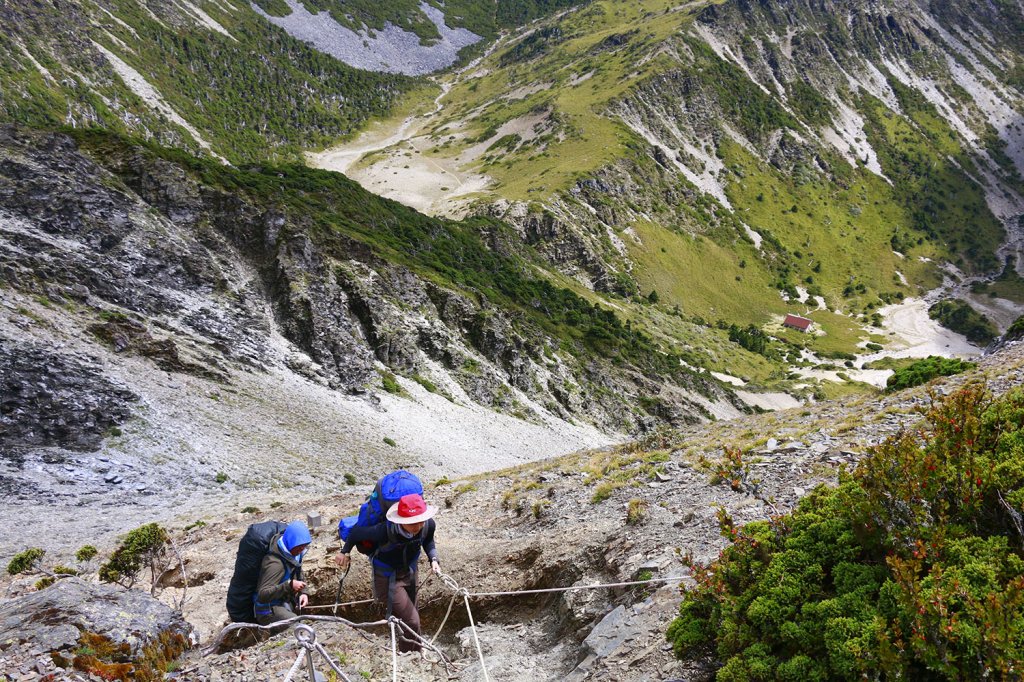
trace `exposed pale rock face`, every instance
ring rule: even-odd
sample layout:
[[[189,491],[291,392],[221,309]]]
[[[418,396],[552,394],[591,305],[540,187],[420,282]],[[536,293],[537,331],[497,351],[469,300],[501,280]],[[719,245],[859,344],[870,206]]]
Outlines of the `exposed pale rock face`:
[[[291,12],[282,18],[269,15],[254,3],[250,6],[268,21],[282,28],[294,37],[313,44],[319,50],[335,57],[356,68],[409,75],[425,75],[454,64],[461,49],[480,41],[481,37],[464,28],[448,28],[442,11],[424,2],[420,4],[420,9],[437,27],[441,39],[424,45],[419,36],[387,22],[383,30],[371,31],[366,28],[356,31],[340,24],[326,11],[311,14],[301,2],[286,0]]]

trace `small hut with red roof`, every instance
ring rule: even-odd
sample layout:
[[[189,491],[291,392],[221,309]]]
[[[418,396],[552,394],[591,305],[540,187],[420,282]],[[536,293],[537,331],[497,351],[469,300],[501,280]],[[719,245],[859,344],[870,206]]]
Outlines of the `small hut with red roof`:
[[[802,332],[808,332],[813,322],[811,319],[791,314],[787,314],[783,322],[783,326],[795,329]]]

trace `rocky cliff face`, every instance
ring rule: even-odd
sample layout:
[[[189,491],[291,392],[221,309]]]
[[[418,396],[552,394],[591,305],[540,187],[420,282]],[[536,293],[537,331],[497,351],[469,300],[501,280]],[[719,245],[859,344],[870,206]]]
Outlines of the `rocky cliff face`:
[[[332,487],[342,471],[373,472],[415,458],[438,472],[485,467],[481,449],[508,433],[500,457],[535,458],[553,445],[556,452],[604,441],[612,434],[704,419],[712,409],[738,415],[732,397],[709,380],[681,371],[673,378],[567,344],[514,310],[502,308],[481,294],[382,258],[375,247],[322,225],[318,221],[421,220],[394,215],[339,177],[323,175],[340,193],[355,192],[374,206],[366,216],[298,209],[277,192],[244,185],[257,176],[180,160],[103,136],[77,138],[5,128],[0,134],[0,292],[5,314],[0,325],[4,485],[29,506],[55,499],[159,505],[165,493],[210,489],[223,500],[225,491],[214,479],[228,479],[240,489],[298,484]],[[281,405],[276,422],[292,435],[255,438],[255,412]],[[305,400],[315,400],[328,423],[311,422]],[[339,403],[365,414],[353,425],[344,411],[327,416]],[[636,396],[658,396],[658,410],[639,408]],[[299,196],[340,196],[309,185]],[[386,417],[384,409],[418,412],[403,420]],[[505,425],[492,431],[478,428],[487,415]],[[281,474],[282,463],[294,457],[300,471]],[[445,239],[448,227],[437,221],[435,239]],[[265,451],[266,458],[244,463],[252,451]],[[439,420],[430,433],[423,433],[423,421]],[[437,458],[447,446],[455,459]]]

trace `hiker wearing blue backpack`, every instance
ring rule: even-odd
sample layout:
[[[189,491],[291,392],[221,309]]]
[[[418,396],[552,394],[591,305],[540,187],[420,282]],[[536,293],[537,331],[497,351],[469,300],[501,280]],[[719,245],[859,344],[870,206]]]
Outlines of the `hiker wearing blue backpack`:
[[[255,619],[261,626],[296,617],[293,607],[304,608],[309,601],[305,591],[306,585],[302,573],[302,559],[311,540],[310,532],[304,521],[294,521],[271,539],[267,553],[262,559],[256,593],[252,596]]]
[[[373,594],[376,601],[385,608],[388,615],[395,615],[417,633],[421,632],[419,612],[416,605],[417,567],[421,552],[425,551],[435,574],[441,573],[434,540],[436,507],[425,503],[419,481],[412,474],[402,471],[383,478],[358,516],[344,518],[339,525],[339,533],[345,543],[335,561],[341,569],[349,569],[351,559],[349,555],[354,546],[371,558],[373,573]],[[406,493],[388,507],[388,492],[410,487],[414,489],[419,485],[419,492]],[[399,644],[399,651],[419,651],[420,643],[403,638]],[[367,518],[372,518],[380,513],[366,507],[372,504],[385,513],[383,519],[376,523],[366,523]],[[381,509],[381,500],[387,508]],[[389,477],[398,477],[397,482]]]

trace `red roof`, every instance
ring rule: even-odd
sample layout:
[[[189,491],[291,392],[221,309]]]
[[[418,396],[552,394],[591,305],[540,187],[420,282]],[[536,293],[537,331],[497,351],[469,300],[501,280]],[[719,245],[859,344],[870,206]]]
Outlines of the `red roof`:
[[[787,314],[783,323],[784,326],[792,327],[802,331],[806,331],[812,323],[810,319],[791,314]]]

